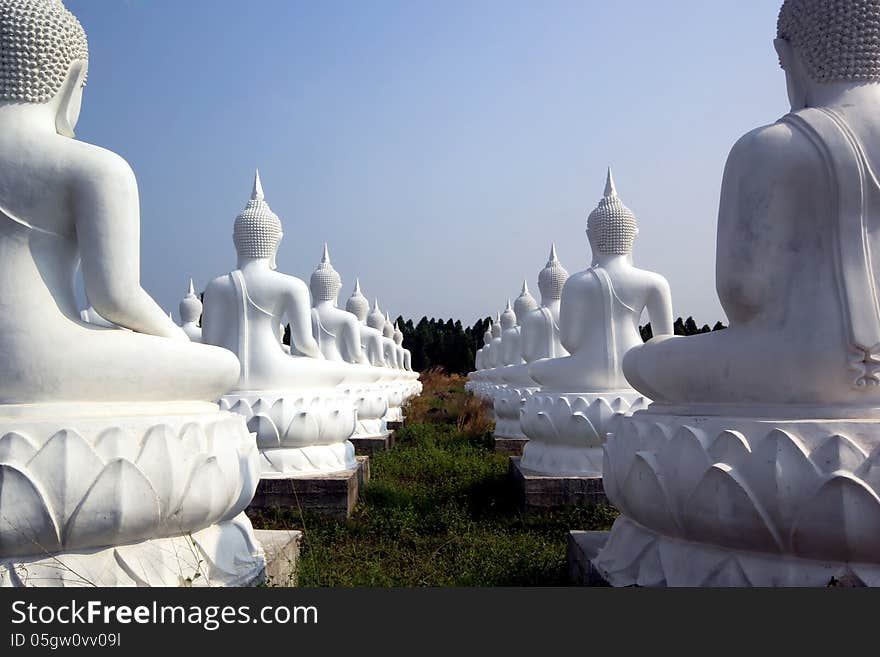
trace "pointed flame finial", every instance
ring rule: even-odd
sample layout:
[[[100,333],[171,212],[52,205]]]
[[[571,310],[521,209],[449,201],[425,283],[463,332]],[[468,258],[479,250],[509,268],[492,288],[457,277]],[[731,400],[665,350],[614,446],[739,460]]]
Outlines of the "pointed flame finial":
[[[325,241],[323,247],[323,252],[321,260],[321,263],[330,264],[330,257],[329,252],[328,245]]]
[[[612,173],[611,167],[609,165],[607,172],[606,186],[605,187],[604,195],[607,199],[607,197],[617,196],[616,189]]]
[[[558,258],[556,249],[555,242],[551,243],[551,248],[549,256],[547,265],[549,266],[555,263],[558,263]]]
[[[521,291],[521,295],[525,295],[525,294],[529,293],[528,285],[526,279],[524,279],[523,282]]]
[[[513,309],[511,304],[511,300],[508,298],[506,307],[505,311],[512,311]]]
[[[360,285],[359,281],[359,277],[356,277],[356,282],[353,294],[355,295],[362,294]]]
[[[259,201],[264,200],[264,194],[260,176],[258,169],[256,169],[251,199]]]
[[[190,277],[189,285],[188,294],[194,296],[195,294],[193,279],[191,278]]]
[[[374,300],[373,307],[373,311],[376,312],[376,311],[380,312],[378,299],[377,296]]]

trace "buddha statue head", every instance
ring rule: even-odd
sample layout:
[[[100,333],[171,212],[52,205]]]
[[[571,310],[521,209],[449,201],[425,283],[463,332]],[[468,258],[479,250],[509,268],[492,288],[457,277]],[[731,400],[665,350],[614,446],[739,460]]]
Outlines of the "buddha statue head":
[[[331,301],[335,304],[340,290],[342,286],[341,278],[337,271],[333,268],[331,263],[327,244],[325,242],[321,260],[310,278],[310,290],[315,304],[320,302]]]
[[[512,307],[510,300],[508,299],[505,310],[501,313],[500,318],[502,332],[511,329],[515,328],[517,321],[517,317]]]
[[[393,326],[393,340],[398,346],[402,345],[403,339],[403,334],[399,327],[396,321]]]
[[[492,333],[492,324],[491,319],[488,326],[484,333],[483,338],[484,345],[488,345],[491,341],[493,336]]]
[[[60,0],[0,0],[0,105],[22,104],[40,108],[37,112],[48,112],[54,121],[56,133],[72,138],[79,115],[88,66],[88,46],[85,32],[76,17],[66,9]]]
[[[491,325],[491,334],[493,339],[500,338],[502,333],[501,318],[500,313],[496,313],[496,317],[495,321]]]
[[[604,195],[588,219],[587,235],[593,251],[594,260],[603,256],[626,256],[632,252],[634,241],[638,233],[638,229],[635,216],[622,202],[618,196],[610,168],[608,170]]]
[[[367,317],[367,324],[369,327],[379,331],[380,333],[384,331],[385,317],[378,304],[378,300],[376,297],[372,308]]]
[[[801,109],[816,102],[817,87],[835,84],[856,85],[880,82],[880,40],[877,35],[880,24],[880,4],[870,0],[785,0],[779,14],[777,24],[777,37],[774,44],[784,71],[792,110]]]
[[[548,261],[545,267],[539,274],[538,281],[538,285],[542,300],[542,304],[546,306],[558,301],[561,299],[563,287],[569,276],[568,271],[563,267],[559,261],[555,247],[552,243]]]
[[[346,302],[346,311],[355,315],[360,322],[365,322],[370,308],[367,298],[362,294],[358,278],[356,278],[355,288],[352,294]]]
[[[528,288],[527,281],[524,280],[520,294],[514,302],[514,306],[513,309],[518,322],[528,313],[537,309],[538,305]]]
[[[394,327],[389,314],[386,310],[384,317],[383,332],[383,336],[386,338],[393,339],[394,335]]]
[[[277,250],[283,235],[280,219],[271,209],[265,200],[259,172],[256,170],[252,194],[244,210],[236,218],[234,224],[233,239],[240,263],[246,260],[255,259],[268,259],[270,268],[275,269]]]
[[[203,308],[202,302],[195,293],[192,278],[189,283],[189,288],[187,294],[181,301],[179,305],[179,311],[182,323],[196,323],[201,315]]]

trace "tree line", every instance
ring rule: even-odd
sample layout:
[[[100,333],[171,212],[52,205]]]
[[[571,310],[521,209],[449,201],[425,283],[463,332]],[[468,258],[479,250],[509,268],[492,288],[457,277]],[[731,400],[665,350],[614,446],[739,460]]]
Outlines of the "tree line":
[[[460,320],[428,319],[425,315],[416,323],[399,315],[397,322],[404,336],[403,346],[411,351],[413,370],[424,371],[433,367],[442,367],[446,372],[464,375],[473,370],[476,351],[484,346],[483,337],[491,322],[490,316],[479,320],[473,325],[468,327],[463,326]],[[701,328],[691,316],[686,319],[679,317],[674,321],[674,334],[685,336],[705,333],[726,328],[724,324],[719,321],[712,327],[705,323]],[[642,339],[647,342],[653,335],[650,322],[639,328]]]

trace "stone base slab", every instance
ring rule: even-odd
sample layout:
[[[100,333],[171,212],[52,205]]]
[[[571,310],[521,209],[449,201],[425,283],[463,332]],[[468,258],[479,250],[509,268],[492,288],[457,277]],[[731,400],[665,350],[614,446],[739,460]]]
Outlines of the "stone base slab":
[[[249,507],[255,509],[266,509],[274,507],[289,508],[322,515],[335,519],[344,520],[350,517],[358,498],[359,490],[359,466],[353,469],[331,474],[297,477],[262,478]]]
[[[265,555],[266,566],[263,581],[259,583],[272,587],[292,587],[297,585],[297,569],[300,552],[300,546],[302,538],[302,532],[297,530],[255,530],[254,535],[261,546]]]
[[[500,436],[493,436],[493,448],[495,453],[510,456],[522,456],[524,445],[528,442],[528,438],[515,438]]]
[[[349,440],[354,446],[356,455],[363,456],[371,456],[379,452],[386,451],[392,448],[394,443],[394,433],[390,430],[387,434],[379,436],[363,437],[352,436]]]
[[[356,457],[357,462],[358,490],[358,496],[364,490],[370,479],[370,463],[369,456],[364,455]]]
[[[521,457],[511,457],[509,463],[509,476],[514,486],[520,510],[527,513],[537,511],[556,509],[568,506],[607,503],[602,477],[568,476],[559,476],[535,474],[521,468]]]
[[[608,531],[583,531],[575,530],[569,532],[566,550],[567,569],[570,581],[573,585],[588,586],[610,586],[598,570],[593,566],[592,561],[607,542],[610,534]]]

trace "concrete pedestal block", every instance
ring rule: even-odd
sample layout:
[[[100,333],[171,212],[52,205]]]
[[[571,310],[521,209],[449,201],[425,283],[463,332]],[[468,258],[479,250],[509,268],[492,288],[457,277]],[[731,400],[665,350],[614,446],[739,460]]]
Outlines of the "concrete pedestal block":
[[[370,478],[370,465],[369,456],[358,456],[356,457],[358,465],[357,469],[358,491],[358,495],[363,491]]]
[[[348,440],[355,446],[355,453],[360,456],[372,456],[379,452],[385,451],[392,448],[394,443],[394,432],[390,431],[385,435],[374,437],[359,437],[353,436]]]
[[[555,509],[567,506],[590,504],[607,503],[602,477],[572,476],[557,476],[532,473],[521,469],[521,457],[511,457],[509,464],[509,475],[515,489],[520,510],[527,513],[534,511]]]
[[[586,586],[610,586],[593,565],[592,561],[607,542],[610,532],[606,531],[572,531],[568,534],[566,553],[568,574],[571,584]]]
[[[350,517],[358,498],[359,488],[363,468],[360,463],[356,468],[335,473],[302,477],[287,477],[261,478],[249,508],[256,509],[266,509],[274,507],[287,507],[313,513],[317,513],[335,519],[344,520]]]
[[[265,572],[262,583],[271,587],[291,587],[297,585],[297,568],[300,552],[300,546],[302,538],[302,532],[297,530],[255,530],[254,534],[263,549],[266,561]]]
[[[524,445],[528,442],[528,438],[512,438],[500,436],[493,436],[493,444],[494,452],[499,454],[511,456],[522,456]]]

